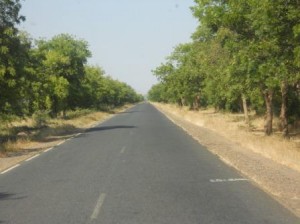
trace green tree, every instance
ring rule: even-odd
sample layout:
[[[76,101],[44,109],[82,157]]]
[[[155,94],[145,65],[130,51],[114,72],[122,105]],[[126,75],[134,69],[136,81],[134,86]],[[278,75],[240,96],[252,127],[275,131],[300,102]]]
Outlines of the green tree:
[[[102,99],[104,92],[102,91],[104,87],[104,71],[99,67],[89,66],[85,66],[85,74],[82,80],[82,98],[83,102],[80,104],[85,108],[101,108]]]
[[[82,40],[78,40],[71,36],[67,34],[62,34],[52,38],[52,39],[48,41],[42,40],[38,41],[38,48],[41,53],[43,59],[42,62],[42,67],[40,70],[46,75],[48,80],[51,76],[58,77],[55,79],[51,78],[52,82],[54,80],[60,81],[58,84],[59,88],[61,88],[63,82],[63,86],[67,88],[68,94],[62,94],[67,98],[61,97],[51,97],[52,101],[53,115],[56,115],[61,109],[64,113],[68,109],[74,109],[82,106],[83,98],[82,83],[85,73],[85,69],[84,67],[87,61],[87,58],[91,55],[87,47],[88,44]],[[62,78],[67,81],[62,82]],[[62,109],[60,106],[57,105],[62,105]],[[63,100],[65,102],[60,102]],[[68,85],[65,83],[68,82]]]
[[[4,113],[22,114],[22,93],[21,88],[24,81],[24,77],[22,75],[24,67],[24,63],[26,62],[26,46],[22,45],[16,25],[20,23],[25,20],[25,17],[18,15],[21,8],[20,0],[1,0],[0,3],[0,110]]]
[[[243,0],[239,1],[231,0],[195,0],[195,5],[192,9],[194,15],[199,21],[199,25],[192,36],[194,42],[177,46],[168,58],[166,63],[162,64],[153,71],[154,75],[158,78],[161,84],[153,87],[149,93],[159,99],[163,99],[168,102],[188,103],[195,108],[199,99],[219,109],[227,109],[231,111],[238,111],[243,108],[246,122],[249,123],[248,106],[260,112],[264,103],[265,106],[265,132],[267,136],[272,133],[273,113],[280,110],[281,124],[284,136],[288,136],[288,115],[299,117],[297,114],[299,110],[294,108],[300,101],[298,87],[299,83],[300,51],[299,43],[300,37],[300,6],[297,0],[286,1],[282,0],[261,0]],[[281,94],[281,100],[277,97]]]
[[[266,110],[266,114],[265,133],[269,136],[272,132],[273,105],[274,94],[281,87],[282,98],[281,115],[283,130],[283,134],[286,136],[288,132],[287,127],[286,107],[287,99],[287,89],[290,83],[293,83],[300,78],[295,75],[298,73],[293,63],[295,58],[294,53],[299,39],[295,38],[295,32],[299,23],[299,5],[297,1],[290,1],[278,0],[274,1],[266,0],[260,1],[256,0],[248,1],[223,1],[219,0],[211,1],[204,1],[199,0],[193,9],[194,15],[201,21],[197,33],[200,40],[207,40],[207,36],[212,39],[217,39],[221,32],[225,31],[231,34],[221,41],[221,45],[230,52],[231,60],[228,67],[230,79],[227,80],[230,84],[234,80],[234,85],[241,93],[244,98],[255,93],[257,88],[261,91],[265,100]],[[201,30],[208,30],[212,35],[201,36]]]
[[[167,102],[167,98],[166,100],[164,96],[165,91],[165,87],[162,83],[158,83],[158,84],[152,86],[148,93],[148,94],[147,98],[151,101],[156,102]]]

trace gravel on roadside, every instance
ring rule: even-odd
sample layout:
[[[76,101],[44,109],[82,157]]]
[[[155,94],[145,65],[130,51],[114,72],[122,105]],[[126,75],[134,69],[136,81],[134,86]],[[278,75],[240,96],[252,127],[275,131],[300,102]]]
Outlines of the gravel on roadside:
[[[297,171],[286,166],[276,163],[276,162],[237,144],[215,132],[207,128],[198,126],[188,121],[181,117],[175,115],[165,108],[154,105],[172,121],[177,125],[184,129],[184,130],[203,145],[210,151],[218,156],[223,161],[236,169],[270,195],[299,217],[300,217],[300,173]]]

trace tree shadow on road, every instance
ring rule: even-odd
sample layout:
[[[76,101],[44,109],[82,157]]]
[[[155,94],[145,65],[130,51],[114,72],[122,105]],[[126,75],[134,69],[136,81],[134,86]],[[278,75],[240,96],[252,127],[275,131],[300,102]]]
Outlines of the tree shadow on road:
[[[135,126],[119,125],[115,125],[117,126],[104,126],[91,128],[87,130],[86,129],[86,133],[99,131],[103,131],[117,129],[127,129],[138,128]]]
[[[25,198],[25,196],[20,197],[22,196],[20,196],[16,197],[16,194],[9,193],[5,192],[0,192],[0,201],[5,200],[17,200]]]
[[[123,112],[119,112],[115,114],[126,114],[137,113],[141,111],[125,111]]]
[[[17,194],[10,193],[6,192],[0,192],[0,201],[15,200],[19,200],[27,197],[24,196],[17,196]],[[3,223],[9,223],[11,222],[7,221],[0,220],[0,224]]]

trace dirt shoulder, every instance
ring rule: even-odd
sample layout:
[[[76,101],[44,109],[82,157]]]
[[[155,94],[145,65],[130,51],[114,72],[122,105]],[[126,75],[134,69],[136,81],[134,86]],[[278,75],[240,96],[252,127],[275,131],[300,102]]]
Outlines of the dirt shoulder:
[[[162,104],[154,104],[154,106],[166,115],[172,121],[183,129],[203,145],[207,147],[208,150],[215,154],[226,163],[240,171],[244,175],[286,207],[299,217],[300,217],[300,173],[298,170],[279,163],[248,148],[243,146],[237,142],[235,142],[216,131],[203,126],[203,122],[198,120],[197,122],[192,119],[187,119],[189,116],[183,116],[177,111],[176,113],[176,108],[172,108]]]
[[[0,173],[14,166],[19,163],[45,151],[60,144],[69,139],[83,132],[87,129],[95,125],[97,125],[108,119],[112,117],[114,113],[118,113],[123,111],[127,109],[133,105],[127,105],[123,107],[115,109],[113,112],[96,112],[92,113],[72,119],[64,121],[58,121],[54,120],[50,122],[55,123],[59,122],[59,124],[52,124],[55,128],[51,127],[47,130],[43,131],[41,136],[36,140],[21,139],[15,142],[9,143],[12,150],[6,153],[1,155],[0,160]]]

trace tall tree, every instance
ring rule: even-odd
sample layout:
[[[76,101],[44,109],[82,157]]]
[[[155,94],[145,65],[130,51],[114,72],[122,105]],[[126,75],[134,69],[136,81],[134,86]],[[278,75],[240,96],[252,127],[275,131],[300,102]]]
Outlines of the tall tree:
[[[258,48],[258,53],[265,56],[264,61],[260,63],[261,76],[263,77],[270,76],[263,80],[267,88],[265,92],[265,98],[271,101],[275,87],[279,88],[281,92],[281,124],[284,137],[288,136],[288,90],[290,86],[299,80],[299,69],[296,68],[294,63],[295,57],[294,51],[299,45],[299,35],[297,38],[297,27],[299,26],[300,12],[300,6],[298,0],[285,1],[287,0],[277,0],[273,1],[269,0],[257,1],[250,1],[252,10],[249,16],[253,29],[255,29],[256,39],[254,43]],[[267,103],[267,108],[270,107]]]
[[[20,89],[23,81],[21,77],[23,70],[25,61],[24,56],[26,57],[26,52],[19,38],[18,34],[18,30],[15,26],[25,20],[25,17],[18,14],[21,8],[20,0],[0,0],[0,110],[7,113],[22,114],[22,109],[21,100],[22,98]]]
[[[42,64],[43,68],[42,69],[45,74],[49,77],[55,76],[59,78],[50,80],[58,80],[62,81],[62,78],[65,79],[64,84],[65,87],[68,87],[67,95],[63,95],[67,98],[59,98],[59,101],[54,99],[52,103],[55,108],[59,108],[54,104],[59,104],[64,107],[59,110],[74,109],[77,107],[81,107],[82,99],[82,88],[81,84],[84,77],[85,71],[84,67],[87,61],[87,59],[91,54],[87,46],[88,44],[83,40],[78,40],[71,36],[67,34],[61,34],[54,37],[48,41],[42,40],[38,42],[38,49],[42,52],[43,58]],[[64,100],[64,103],[57,103],[61,100]],[[68,85],[65,83],[68,82]]]

